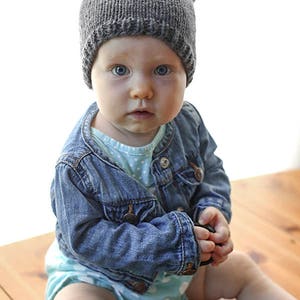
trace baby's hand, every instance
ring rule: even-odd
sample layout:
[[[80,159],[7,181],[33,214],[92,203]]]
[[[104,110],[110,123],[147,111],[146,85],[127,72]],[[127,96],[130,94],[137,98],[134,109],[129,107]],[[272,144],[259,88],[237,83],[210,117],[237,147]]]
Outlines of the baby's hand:
[[[216,266],[227,259],[228,255],[233,249],[233,245],[232,241],[230,237],[230,232],[228,223],[222,213],[216,208],[212,207],[207,207],[201,214],[199,218],[199,224],[204,225],[208,224],[212,226],[216,232],[214,233],[210,233],[208,240],[214,242],[215,248],[213,252],[211,258],[212,256],[213,261],[212,265]]]
[[[215,249],[215,243],[212,241],[208,240],[210,236],[210,232],[206,229],[202,227],[196,226],[194,226],[194,231],[199,247],[201,251],[201,256],[200,258],[202,262],[204,262],[210,260]]]

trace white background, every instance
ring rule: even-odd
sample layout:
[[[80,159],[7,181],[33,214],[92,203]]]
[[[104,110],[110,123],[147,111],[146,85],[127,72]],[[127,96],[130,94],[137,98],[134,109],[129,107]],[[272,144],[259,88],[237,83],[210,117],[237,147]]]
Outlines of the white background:
[[[197,0],[195,5],[197,17],[197,49],[198,57],[197,70],[193,83],[187,90],[186,98],[197,106],[203,117],[208,128],[219,145],[218,152],[231,179],[236,179],[300,167],[300,124],[299,119],[300,85],[300,2],[295,0],[207,1]],[[0,245],[54,230],[54,220],[50,207],[49,188],[54,170],[54,165],[65,139],[75,123],[93,99],[93,95],[85,86],[82,79],[79,51],[78,18],[79,0],[65,1],[18,0],[0,2],[0,121],[1,135],[0,158],[1,183]]]

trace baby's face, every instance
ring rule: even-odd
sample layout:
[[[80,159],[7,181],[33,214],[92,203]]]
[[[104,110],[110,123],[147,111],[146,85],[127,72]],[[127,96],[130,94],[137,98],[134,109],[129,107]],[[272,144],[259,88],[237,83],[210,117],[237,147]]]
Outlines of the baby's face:
[[[184,93],[186,85],[186,73],[179,57],[163,42],[151,37],[140,36],[136,37],[123,37],[111,39],[100,47],[98,54],[93,66],[91,75],[93,88],[97,99],[99,110],[93,125],[100,130],[123,143],[137,146],[149,143],[153,138],[160,126],[172,120],[179,112],[182,106]]]

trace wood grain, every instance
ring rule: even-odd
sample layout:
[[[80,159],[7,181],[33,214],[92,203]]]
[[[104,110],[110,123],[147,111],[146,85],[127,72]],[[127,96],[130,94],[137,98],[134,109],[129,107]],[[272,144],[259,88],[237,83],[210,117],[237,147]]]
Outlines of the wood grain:
[[[46,251],[54,237],[54,233],[49,233],[41,236],[11,244],[0,248],[0,283],[2,288],[11,299],[22,300],[39,300],[44,299],[44,293],[46,282],[46,278],[44,270],[44,256]],[[0,299],[2,300],[2,295],[1,295]]]
[[[300,299],[300,288],[299,284],[300,280],[300,170],[285,172],[241,180],[232,182],[233,217],[231,227],[235,248],[247,252],[273,280],[281,285],[296,297]]]

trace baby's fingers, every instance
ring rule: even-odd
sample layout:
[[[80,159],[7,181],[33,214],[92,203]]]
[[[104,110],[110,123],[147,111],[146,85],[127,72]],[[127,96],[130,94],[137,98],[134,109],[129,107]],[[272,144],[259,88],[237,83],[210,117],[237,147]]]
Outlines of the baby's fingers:
[[[215,250],[215,246],[214,242],[206,240],[202,240],[198,241],[199,246],[201,251],[201,253],[211,253]]]
[[[232,252],[233,250],[233,243],[231,239],[229,239],[225,244],[219,245],[216,246],[214,252],[217,256],[221,257],[226,256]]]
[[[228,256],[226,256],[220,257],[214,254],[212,254],[212,266],[217,266],[222,263],[226,260],[227,260]]]
[[[203,240],[207,240],[210,236],[210,234],[208,230],[204,228],[196,226],[195,225],[194,230],[195,236],[197,240],[198,241]]]
[[[233,251],[233,244],[231,239],[229,239],[228,242],[220,246],[218,245],[216,246],[213,254],[212,255],[213,262],[212,265],[215,266],[216,266],[223,262],[227,259],[229,254]]]
[[[211,239],[217,244],[221,244],[227,242],[230,237],[230,233],[229,228],[227,228],[223,226],[219,227],[221,228],[216,228],[216,232],[211,234]]]
[[[199,246],[201,251],[200,258],[202,262],[209,261],[211,259],[212,255],[213,252],[215,248],[215,244],[212,241],[202,240],[198,242]]]

